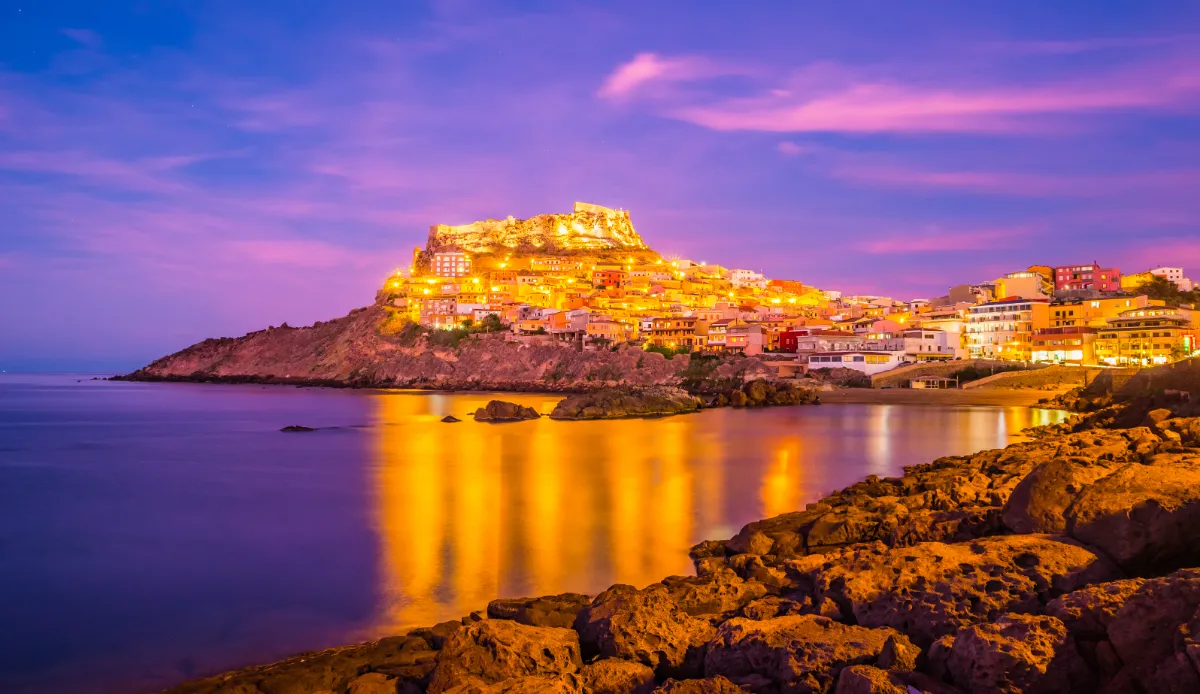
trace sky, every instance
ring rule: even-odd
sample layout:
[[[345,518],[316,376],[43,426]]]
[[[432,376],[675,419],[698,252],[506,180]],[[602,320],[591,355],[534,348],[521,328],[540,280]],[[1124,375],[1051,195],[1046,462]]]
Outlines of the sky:
[[[433,224],[568,211],[576,199],[629,210],[638,233],[660,253],[755,270],[828,289],[906,298],[938,296],[953,284],[983,281],[1030,266],[1097,262],[1135,272],[1164,264],[1200,269],[1200,2],[985,1],[972,2],[662,2],[308,1],[7,0],[0,4],[0,370],[129,370],[207,337],[238,335],[273,324],[305,325],[369,304],[387,272],[407,264]]]

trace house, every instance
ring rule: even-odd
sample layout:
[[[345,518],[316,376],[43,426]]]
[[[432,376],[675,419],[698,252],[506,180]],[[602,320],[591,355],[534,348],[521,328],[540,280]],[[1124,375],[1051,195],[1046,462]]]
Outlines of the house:
[[[726,331],[725,351],[750,355],[762,354],[764,349],[764,332],[762,326],[755,324],[741,324],[739,325],[731,325]]]
[[[945,332],[937,329],[925,328],[911,328],[901,332],[902,349],[908,359],[915,361],[937,361],[954,359],[958,352],[958,334]]]
[[[1120,270],[1116,268],[1102,268],[1094,262],[1088,265],[1063,266],[1054,268],[1054,291],[1074,291],[1095,290],[1101,292],[1121,292]]]
[[[708,332],[708,323],[694,316],[669,316],[653,319],[652,328],[646,336],[649,344],[660,347],[691,350],[703,349],[707,346]]]
[[[871,375],[896,368],[905,360],[902,352],[861,351],[850,350],[844,351],[817,352],[808,356],[809,369],[830,368],[849,368]]]
[[[736,319],[726,318],[713,321],[709,324],[706,346],[707,350],[720,351],[725,349],[727,342],[727,332],[730,326],[736,323]]]

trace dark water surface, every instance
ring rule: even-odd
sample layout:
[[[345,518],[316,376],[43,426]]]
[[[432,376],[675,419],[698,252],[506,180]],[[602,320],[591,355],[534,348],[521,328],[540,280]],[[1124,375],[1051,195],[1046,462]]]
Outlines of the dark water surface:
[[[855,405],[712,411],[667,419],[564,423],[545,420],[502,425],[476,424],[467,417],[488,395],[368,392],[249,386],[80,382],[77,377],[0,374],[0,692],[146,692],[194,676],[463,616],[494,598],[573,591],[595,593],[618,581],[641,585],[691,570],[686,550],[698,540],[729,537],[750,520],[798,509],[820,495],[873,474],[896,475],[903,465],[1004,445],[1023,427],[1058,421],[1061,414],[1024,408]],[[548,413],[555,396],[504,395]],[[288,423],[321,427],[313,433],[279,433]],[[467,421],[451,425],[437,421],[451,412]]]

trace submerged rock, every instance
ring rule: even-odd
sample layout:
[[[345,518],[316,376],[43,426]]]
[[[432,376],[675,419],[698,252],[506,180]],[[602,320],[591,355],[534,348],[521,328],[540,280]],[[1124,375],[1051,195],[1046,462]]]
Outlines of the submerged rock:
[[[289,425],[280,429],[281,432],[310,432],[315,431],[315,428],[299,425]]]
[[[457,423],[462,421],[453,415],[448,414],[439,421],[446,423]]]
[[[550,415],[551,419],[568,420],[603,419],[638,417],[663,416],[694,412],[702,407],[702,400],[680,388],[665,386],[655,386],[644,388],[611,388],[567,397],[558,403]]]
[[[539,413],[532,408],[514,403],[498,400],[491,400],[485,407],[479,408],[474,412],[475,421],[498,422],[509,422],[536,419],[540,417]]]

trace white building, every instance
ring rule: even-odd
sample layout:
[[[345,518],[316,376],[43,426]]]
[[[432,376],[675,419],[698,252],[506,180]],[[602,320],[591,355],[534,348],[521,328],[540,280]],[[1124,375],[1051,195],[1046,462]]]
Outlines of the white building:
[[[732,285],[736,287],[748,287],[752,286],[763,290],[767,285],[768,281],[762,274],[751,270],[741,269],[734,269],[729,271],[729,279]]]
[[[949,360],[958,356],[960,348],[960,334],[935,329],[915,328],[903,331],[903,350],[908,360],[919,361]]]
[[[1173,284],[1181,291],[1190,291],[1195,285],[1193,281],[1185,277],[1183,268],[1179,267],[1160,267],[1149,270],[1149,273],[1156,276],[1163,277]]]
[[[441,277],[461,277],[470,275],[472,265],[470,257],[464,252],[436,252],[433,256],[431,269],[434,275]]]
[[[858,351],[833,351],[812,353],[808,358],[809,369],[830,368],[848,368],[863,372],[868,375],[872,375],[898,367],[904,360],[904,352]]]

